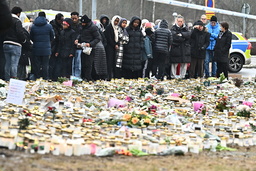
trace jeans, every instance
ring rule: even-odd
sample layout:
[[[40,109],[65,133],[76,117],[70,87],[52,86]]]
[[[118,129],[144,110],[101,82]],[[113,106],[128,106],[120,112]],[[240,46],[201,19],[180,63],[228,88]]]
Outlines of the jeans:
[[[204,62],[205,76],[208,77],[210,76],[209,67],[209,63],[212,62],[212,69],[211,76],[216,76],[217,67],[217,63],[215,62],[213,62],[214,52],[215,51],[210,50],[206,50],[206,57]]]
[[[76,50],[76,53],[74,59],[73,57],[72,66],[72,75],[76,77],[81,77],[81,56],[82,50]]]
[[[21,54],[21,47],[16,45],[8,44],[4,44],[3,47],[3,49],[5,57],[6,62],[5,65],[5,80],[8,81],[9,81],[11,77],[17,77],[17,70],[19,61]]]
[[[49,77],[48,71],[49,67],[49,56],[34,56],[34,71],[35,77],[36,79],[41,77],[42,76],[44,80],[47,80]]]

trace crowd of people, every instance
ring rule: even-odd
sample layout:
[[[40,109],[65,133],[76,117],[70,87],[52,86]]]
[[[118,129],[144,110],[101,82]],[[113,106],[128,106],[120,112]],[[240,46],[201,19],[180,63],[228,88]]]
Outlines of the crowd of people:
[[[207,77],[219,77],[222,72],[228,79],[228,58],[232,35],[227,22],[218,23],[216,16],[212,16],[209,22],[204,14],[203,16],[190,27],[186,24],[183,16],[179,15],[175,18],[174,24],[170,27],[168,21],[164,19],[157,20],[153,23],[135,16],[128,20],[117,15],[113,16],[111,20],[107,15],[100,16],[98,20],[93,21],[86,15],[80,16],[78,12],[72,12],[70,18],[66,18],[60,13],[56,15],[54,20],[48,21],[45,12],[40,12],[33,22],[27,23],[23,23],[20,18],[23,10],[19,7],[15,7],[11,9],[12,17],[12,25],[2,34],[3,44],[3,52],[5,59],[4,78],[7,82],[11,78],[26,79],[30,79],[34,80],[41,77],[46,80],[51,80],[55,81],[60,77],[70,78],[72,76],[88,81],[103,79],[104,80],[110,80],[114,78],[136,79],[138,78],[153,77],[160,80],[167,79]],[[31,70],[28,75],[25,68],[31,64]],[[208,67],[211,61],[213,67]]]

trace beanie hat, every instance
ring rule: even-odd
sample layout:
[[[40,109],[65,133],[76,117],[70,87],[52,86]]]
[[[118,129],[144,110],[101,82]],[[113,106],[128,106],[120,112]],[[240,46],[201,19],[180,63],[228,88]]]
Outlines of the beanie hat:
[[[87,23],[91,22],[91,18],[90,20],[87,15],[84,15],[81,19],[82,24],[83,23]]]
[[[72,24],[72,19],[70,18],[65,18],[63,21],[63,23],[67,24],[69,26],[73,25]]]
[[[210,20],[210,21],[214,21],[217,22],[217,17],[216,16],[212,16]]]
[[[150,36],[151,35],[153,34],[152,28],[146,28],[145,31],[146,35]]]
[[[195,22],[194,25],[194,26],[197,25],[204,26],[204,23],[200,20],[199,20]]]

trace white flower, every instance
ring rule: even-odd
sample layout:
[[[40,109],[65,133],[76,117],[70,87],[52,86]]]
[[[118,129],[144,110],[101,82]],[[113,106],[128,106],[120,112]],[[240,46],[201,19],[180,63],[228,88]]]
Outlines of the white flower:
[[[250,111],[250,107],[246,105],[239,105],[237,108],[237,109],[239,112],[246,111]]]
[[[99,118],[105,120],[103,119],[108,119],[110,117],[110,113],[107,111],[103,111],[99,114]]]

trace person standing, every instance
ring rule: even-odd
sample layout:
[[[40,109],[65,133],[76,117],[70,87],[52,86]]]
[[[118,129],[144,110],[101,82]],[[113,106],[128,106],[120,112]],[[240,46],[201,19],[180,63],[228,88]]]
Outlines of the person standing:
[[[76,48],[75,56],[73,57],[72,66],[72,75],[79,78],[81,77],[81,56],[82,50],[80,48]],[[82,29],[82,26],[79,19],[79,13],[77,12],[72,12],[71,14],[71,18],[73,22],[72,23],[71,28],[75,31],[75,35],[77,39],[78,37],[79,36]]]
[[[217,72],[216,76],[219,77],[221,73],[224,73],[224,75],[228,80],[228,64],[229,50],[231,46],[232,37],[232,33],[229,30],[229,25],[227,22],[223,22],[220,24],[220,28],[221,30],[217,38],[216,43],[214,49],[214,57],[213,61],[216,61],[217,63]]]
[[[200,20],[203,22],[204,26],[208,24],[207,16],[204,14],[202,14]]]
[[[214,53],[213,49],[214,49],[216,42],[216,38],[217,40],[220,31],[220,27],[218,21],[217,23],[217,18],[216,16],[212,16],[209,23],[206,25],[206,29],[207,27],[209,33],[211,34],[210,39],[210,43],[208,47],[207,48],[206,52],[206,56],[204,64],[205,76],[207,79],[210,76],[215,77],[216,75],[217,66],[216,62],[213,61]],[[212,70],[210,75],[209,63],[212,62]]]
[[[63,14],[60,13],[56,14],[56,15],[54,20],[50,21],[51,26],[52,25],[54,32],[55,36],[53,41],[52,39],[51,46],[52,50],[52,54],[50,58],[49,67],[49,78],[53,80],[53,81],[57,81],[58,77],[61,73],[61,65],[60,67],[61,59],[59,57],[55,56],[56,52],[58,48],[58,44],[60,35],[60,33],[63,29],[62,24],[64,18]]]
[[[129,42],[129,36],[126,29],[127,23],[127,19],[123,18],[122,18],[119,23],[118,36],[119,37],[118,42],[118,47],[116,55],[115,64],[115,77],[119,79],[122,77],[122,69],[123,53],[123,46]]]
[[[192,78],[203,77],[203,66],[206,53],[206,49],[209,45],[210,39],[210,34],[207,32],[203,22],[200,20],[198,20],[198,21],[194,23],[193,29],[191,35],[191,40],[190,38],[191,44],[191,62],[189,72],[189,77]]]
[[[81,77],[87,81],[92,81],[92,70],[94,59],[95,48],[96,44],[100,41],[100,34],[97,27],[91,20],[87,15],[85,15],[81,18],[82,28],[79,38],[75,41],[76,46],[84,43],[85,48],[90,47],[88,48],[92,48],[92,51],[89,53],[85,53],[83,52],[81,56],[81,66],[82,68]]]
[[[57,56],[60,58],[60,62],[61,70],[59,77],[63,77],[70,78],[70,77],[72,73],[72,60],[75,54],[75,46],[74,44],[76,37],[75,31],[71,28],[72,20],[71,18],[65,18],[63,21],[63,29],[60,34],[58,48],[56,53],[55,56]]]
[[[142,57],[144,46],[144,37],[142,33],[140,28],[141,24],[141,20],[139,17],[135,16],[131,19],[129,26],[126,29],[129,36],[129,43],[124,45],[123,61],[122,62],[123,75],[125,79],[136,79],[142,76]]]
[[[152,28],[146,28],[145,31],[146,35],[144,39],[144,45],[143,56],[142,58],[143,62],[144,66],[143,64],[142,78],[150,78],[150,73],[151,71],[153,76],[153,52],[152,41],[154,33]]]
[[[162,80],[163,80],[165,72],[165,69],[168,62],[169,56],[169,51],[173,40],[172,39],[172,33],[168,28],[168,22],[164,19],[160,21],[159,28],[154,32],[153,37],[154,59],[153,57],[154,64],[156,65],[156,66],[158,70],[156,77],[157,79]]]
[[[106,28],[109,24],[110,23],[109,18],[107,15],[103,14],[100,16],[100,22],[103,26],[104,29],[101,31],[104,32]]]
[[[105,31],[104,34],[107,41],[106,52],[107,59],[108,77],[107,79],[110,80],[116,77],[115,74],[114,70],[115,68],[116,51],[118,48],[118,31],[119,27],[118,25],[121,18],[117,15],[115,15],[112,19],[110,24],[107,26]]]
[[[21,56],[22,44],[26,42],[26,39],[25,34],[23,31],[22,24],[20,20],[19,21],[19,16],[22,11],[23,10],[19,7],[13,7],[11,11],[12,15],[12,25],[5,34],[4,38],[3,47],[4,54],[5,58],[5,80],[9,82],[10,78],[16,78],[17,76],[17,70],[20,57]]]
[[[170,54],[171,72],[171,78],[178,78],[177,74],[176,73],[178,64],[180,63],[180,78],[184,79],[186,74],[188,62],[189,63],[191,62],[190,45],[190,37],[191,33],[186,26],[185,23],[184,17],[180,15],[178,15],[175,21],[175,23],[171,29],[173,38],[173,41]]]
[[[48,24],[47,21],[45,12],[39,12],[38,16],[35,20],[30,33],[30,37],[33,43],[33,47],[32,50],[34,61],[34,65],[33,69],[35,76],[36,79],[41,77],[41,72],[42,74],[43,79],[47,80],[49,77],[48,73],[49,65],[49,58],[51,54],[51,42],[54,38],[54,32],[52,26],[53,25]]]

